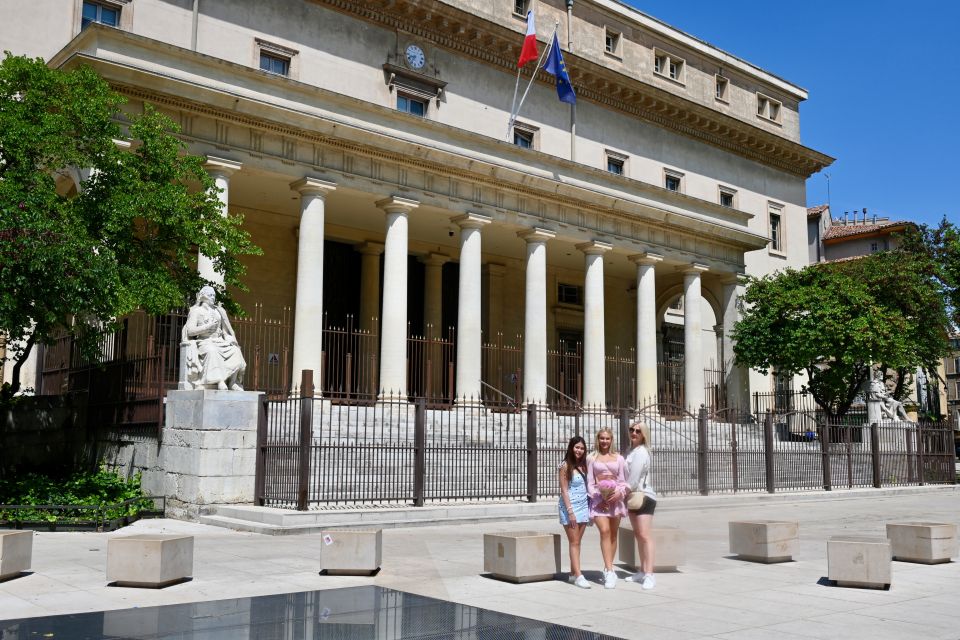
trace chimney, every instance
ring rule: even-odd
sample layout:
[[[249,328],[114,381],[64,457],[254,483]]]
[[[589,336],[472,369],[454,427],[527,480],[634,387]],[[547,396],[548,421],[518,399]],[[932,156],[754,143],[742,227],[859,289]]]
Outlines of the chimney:
[[[863,223],[866,224],[867,222],[867,208],[863,208],[862,210],[863,218]]]

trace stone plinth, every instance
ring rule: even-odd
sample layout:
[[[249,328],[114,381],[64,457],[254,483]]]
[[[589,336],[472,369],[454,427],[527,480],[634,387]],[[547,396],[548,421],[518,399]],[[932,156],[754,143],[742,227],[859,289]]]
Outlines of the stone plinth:
[[[652,528],[652,535],[654,542],[654,571],[658,572],[669,571],[675,571],[685,562],[686,542],[686,533],[679,528]],[[620,562],[631,567],[635,570],[639,570],[642,560],[642,556],[638,551],[636,539],[632,528],[628,526],[620,526],[619,533],[618,552]]]
[[[798,538],[799,524],[795,522],[764,520],[755,520],[751,521],[729,521],[729,551],[744,560],[766,563],[774,563],[791,561]]]
[[[158,588],[183,581],[193,575],[193,536],[152,534],[141,534],[131,536],[110,538],[108,542],[107,580],[120,586],[131,587]]]
[[[891,584],[891,545],[888,539],[881,537],[851,536],[836,536],[828,539],[828,579],[836,582],[838,586],[849,587],[884,588]]]
[[[905,522],[901,523],[888,523],[886,527],[887,537],[891,544],[892,555],[895,560],[928,564],[933,564],[949,562],[958,552],[957,526],[953,524],[925,522]]]
[[[382,530],[378,529],[372,530],[333,530],[321,532],[323,543],[320,560],[321,570],[328,574],[347,575],[369,575],[374,573],[380,568],[382,559]]]
[[[257,424],[260,394],[256,392],[221,390],[175,390],[168,393],[166,405],[166,419],[158,461],[163,474],[144,476],[145,492],[167,495],[167,516],[195,520],[206,504],[249,504],[254,502]]]
[[[11,579],[30,569],[32,560],[32,546],[34,531],[0,531],[0,581]]]
[[[560,570],[561,543],[559,534],[541,533],[529,531],[484,534],[484,571],[500,579],[517,583],[552,580]]]

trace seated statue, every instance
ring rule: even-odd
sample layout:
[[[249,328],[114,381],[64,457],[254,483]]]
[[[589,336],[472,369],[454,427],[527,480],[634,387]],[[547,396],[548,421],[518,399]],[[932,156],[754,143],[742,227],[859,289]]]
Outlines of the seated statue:
[[[908,421],[909,419],[905,409],[903,403],[895,399],[888,391],[885,384],[881,380],[872,379],[869,384],[869,399],[880,403],[881,415],[890,420],[899,420]]]
[[[197,295],[196,304],[190,308],[181,336],[181,356],[184,362],[181,368],[181,388],[188,389],[216,388],[222,390],[243,390],[242,383],[246,365],[234,332],[223,307],[216,304],[215,291],[211,286],[204,286]]]

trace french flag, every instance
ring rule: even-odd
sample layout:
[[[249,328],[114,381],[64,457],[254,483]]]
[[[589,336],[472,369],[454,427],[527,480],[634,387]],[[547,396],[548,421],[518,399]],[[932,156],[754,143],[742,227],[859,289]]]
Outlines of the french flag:
[[[527,26],[526,33],[518,63],[518,68],[521,67],[530,60],[536,60],[538,57],[534,12],[530,9],[527,13]]]

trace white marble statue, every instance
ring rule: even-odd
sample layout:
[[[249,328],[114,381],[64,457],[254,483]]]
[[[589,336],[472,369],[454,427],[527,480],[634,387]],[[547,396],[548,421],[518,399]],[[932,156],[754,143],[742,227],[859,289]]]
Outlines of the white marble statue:
[[[197,295],[196,304],[191,307],[181,335],[181,355],[183,359],[181,388],[188,389],[216,388],[222,390],[243,390],[242,383],[246,365],[234,332],[226,313],[222,306],[216,304],[215,290],[209,286],[204,286]]]
[[[879,402],[882,416],[887,419],[908,421],[909,419],[905,410],[903,403],[895,399],[888,391],[885,384],[881,380],[872,379],[869,383],[869,400]]]

